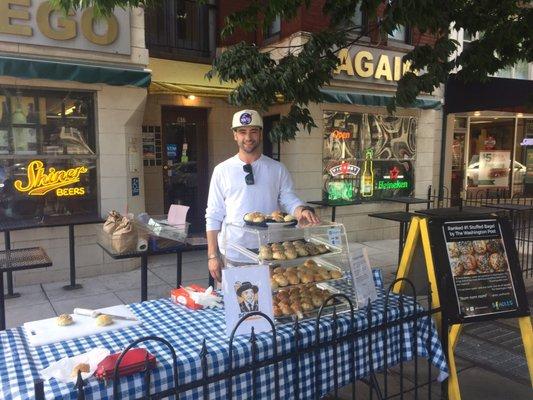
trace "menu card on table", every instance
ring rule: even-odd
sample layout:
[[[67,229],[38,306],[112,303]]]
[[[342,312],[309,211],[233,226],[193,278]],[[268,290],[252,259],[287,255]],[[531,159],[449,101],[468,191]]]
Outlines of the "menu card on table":
[[[371,268],[366,249],[364,248],[357,249],[349,255],[350,266],[352,275],[352,280],[357,299],[357,303],[358,307],[365,307],[370,299],[371,302],[377,299],[377,294]]]

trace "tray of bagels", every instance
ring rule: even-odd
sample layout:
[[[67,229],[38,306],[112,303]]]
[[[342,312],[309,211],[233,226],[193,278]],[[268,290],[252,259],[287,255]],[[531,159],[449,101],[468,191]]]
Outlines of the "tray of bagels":
[[[274,316],[279,321],[286,321],[294,318],[305,319],[315,317],[324,301],[331,295],[340,292],[329,284],[345,278],[341,268],[321,260],[317,261],[309,259],[299,265],[283,267],[277,264],[270,265],[270,270]],[[335,305],[339,306],[343,303],[336,299],[325,305],[328,310]]]
[[[333,281],[343,279],[344,275],[342,269],[334,265],[321,260],[317,261],[308,258],[303,264],[285,267],[277,264],[270,265],[271,285],[273,292],[286,287],[290,288],[296,286],[300,286],[312,283],[316,283]]]
[[[261,227],[288,226],[292,226],[296,225],[298,221],[295,216],[285,213],[281,211],[277,210],[270,214],[266,214],[259,212],[251,212],[244,215],[243,219],[246,225]]]
[[[306,240],[302,239],[289,241],[268,243],[260,246],[258,249],[249,249],[233,243],[228,245],[234,248],[242,254],[262,264],[268,264],[292,261],[297,262],[319,256],[338,254],[343,251],[338,247],[314,238]]]
[[[326,312],[322,315],[330,314],[333,308],[338,312],[348,310],[348,303],[336,297],[325,302],[331,295],[340,293],[340,291],[325,283],[313,284],[291,287],[286,287],[273,293],[273,311],[275,319],[279,322],[288,322],[296,319],[303,320],[312,318],[316,318],[323,304]]]

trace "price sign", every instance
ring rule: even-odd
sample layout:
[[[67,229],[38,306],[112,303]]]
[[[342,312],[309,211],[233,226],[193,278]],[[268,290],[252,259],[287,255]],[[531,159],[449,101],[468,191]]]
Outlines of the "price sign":
[[[333,227],[328,229],[328,239],[330,244],[333,245],[341,245],[341,231],[340,227]]]

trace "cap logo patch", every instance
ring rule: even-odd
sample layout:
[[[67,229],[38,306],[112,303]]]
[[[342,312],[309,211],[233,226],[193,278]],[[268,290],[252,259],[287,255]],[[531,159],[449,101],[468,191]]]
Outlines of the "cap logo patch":
[[[246,113],[245,111],[240,117],[240,123],[242,123],[244,125],[249,125],[252,121],[252,117],[250,113]]]

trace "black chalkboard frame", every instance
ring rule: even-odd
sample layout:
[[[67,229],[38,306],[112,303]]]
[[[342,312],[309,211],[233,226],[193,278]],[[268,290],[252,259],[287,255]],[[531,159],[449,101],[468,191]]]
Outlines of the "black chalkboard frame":
[[[432,216],[428,218],[428,232],[440,301],[443,312],[443,316],[450,324],[454,324],[487,321],[503,318],[516,318],[530,315],[528,302],[512,228],[509,219],[500,216],[486,215],[467,215],[455,217],[449,216],[445,218]],[[461,313],[455,292],[455,285],[448,256],[443,228],[444,223],[456,221],[478,221],[487,219],[496,220],[499,225],[508,259],[511,276],[516,296],[517,304],[516,309],[480,315],[467,316]]]

